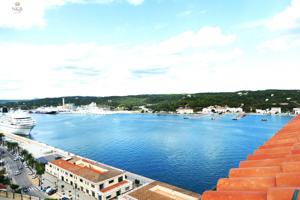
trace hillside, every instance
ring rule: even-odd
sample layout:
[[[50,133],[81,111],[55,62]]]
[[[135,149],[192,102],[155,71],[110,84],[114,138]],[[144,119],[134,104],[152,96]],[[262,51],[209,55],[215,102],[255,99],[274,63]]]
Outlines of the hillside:
[[[115,96],[105,97],[78,96],[64,97],[66,103],[73,103],[76,105],[85,105],[95,101],[99,105],[108,106],[112,108],[120,107],[124,107],[130,110],[135,109],[136,107],[144,105],[156,111],[175,111],[177,107],[188,106],[196,110],[200,110],[204,107],[214,105],[236,107],[243,107],[244,110],[248,112],[257,108],[262,109],[273,107],[281,107],[285,111],[290,111],[295,107],[300,107],[300,90],[264,90],[262,91],[243,91],[233,92],[211,93],[181,94],[168,94],[146,95]],[[42,106],[54,106],[61,105],[61,97],[57,98],[50,98],[38,99],[14,102],[4,102],[1,104],[10,107],[28,109],[36,108]]]

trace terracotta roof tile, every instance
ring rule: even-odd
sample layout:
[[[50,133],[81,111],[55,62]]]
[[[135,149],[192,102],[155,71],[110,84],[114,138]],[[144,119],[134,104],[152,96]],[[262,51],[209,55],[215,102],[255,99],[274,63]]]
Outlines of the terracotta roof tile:
[[[203,193],[201,200],[266,200],[267,196],[267,193],[265,192],[258,192],[240,191],[207,191]]]
[[[236,177],[275,177],[276,174],[280,172],[281,172],[281,168],[278,166],[274,166],[270,167],[262,167],[244,168],[232,168],[229,173],[229,177],[231,178]]]
[[[293,194],[295,190],[296,189],[300,190],[300,188],[290,187],[273,187],[268,190],[268,200],[291,200],[293,196]],[[300,200],[300,196],[299,194],[297,200]]]
[[[249,155],[247,158],[247,160],[261,160],[268,159],[281,158],[287,156],[285,155],[289,155],[289,153],[275,153],[271,154],[265,154]]]
[[[229,178],[223,178],[218,180],[217,187],[217,191],[207,191],[203,193],[202,200],[291,200],[293,194],[296,189],[300,190],[300,117],[299,115],[295,117],[280,130],[274,134],[271,138],[256,150],[255,150],[253,154],[248,156],[246,160],[240,162],[239,168],[234,168],[229,171]],[[299,193],[297,200],[300,200],[300,195]]]
[[[276,182],[274,177],[250,177],[244,178],[220,178],[217,184],[217,190],[224,191],[267,191],[268,188],[271,187],[275,186]]]
[[[90,168],[86,166],[75,165],[75,161],[79,160],[76,158],[73,160],[71,160],[67,161],[63,159],[60,159],[51,161],[49,162],[59,167],[76,175],[84,178],[95,183],[101,182],[102,181],[116,176],[122,174],[122,172],[117,170],[111,169],[109,169],[105,172],[104,172]]]
[[[104,193],[118,187],[127,183],[129,182],[125,180],[124,180],[120,182],[119,182],[108,187],[104,188],[101,190],[99,190],[103,193]]]

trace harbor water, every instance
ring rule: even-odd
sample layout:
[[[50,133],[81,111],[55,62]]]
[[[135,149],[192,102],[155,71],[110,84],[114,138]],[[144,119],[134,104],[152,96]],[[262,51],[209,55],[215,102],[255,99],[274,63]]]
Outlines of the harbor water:
[[[32,114],[37,123],[31,134],[33,139],[70,152],[157,180],[200,193],[215,186],[217,180],[221,177],[226,177],[230,168],[237,167],[240,160],[245,160],[248,154],[261,145],[286,123],[292,118],[288,116],[271,116],[249,115],[238,120],[232,120],[233,115],[223,115],[212,120],[210,115],[195,117],[185,117],[178,115],[131,114],[93,115],[62,114],[54,115]],[[262,117],[268,121],[261,121]]]

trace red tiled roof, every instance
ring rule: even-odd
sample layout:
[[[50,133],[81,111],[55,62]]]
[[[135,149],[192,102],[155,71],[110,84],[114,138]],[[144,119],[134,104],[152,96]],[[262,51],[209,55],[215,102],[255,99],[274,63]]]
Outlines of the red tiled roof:
[[[229,178],[223,178],[218,180],[216,191],[208,191],[204,192],[201,199],[204,200],[291,200],[296,189],[300,190],[300,115],[298,115],[287,124],[266,142],[256,150],[255,150],[253,154],[248,156],[246,161],[241,161],[238,168],[231,169],[229,173]],[[297,200],[300,200],[300,195],[299,193]]]
[[[97,181],[99,178],[99,176],[105,173],[85,166],[83,167],[67,161],[62,159],[57,159],[59,160],[55,160],[51,161],[51,163],[61,168],[74,174],[85,178],[94,182],[98,182]]]
[[[124,180],[120,182],[119,182],[108,187],[104,188],[101,190],[99,190],[103,193],[107,192],[108,191],[118,187],[127,183],[129,182],[125,180]]]

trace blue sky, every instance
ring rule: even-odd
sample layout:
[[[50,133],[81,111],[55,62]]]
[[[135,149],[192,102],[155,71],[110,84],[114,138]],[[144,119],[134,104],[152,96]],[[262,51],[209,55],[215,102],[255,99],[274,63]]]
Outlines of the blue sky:
[[[234,91],[248,89],[252,90],[273,88],[280,89],[299,89],[298,75],[300,39],[300,0],[230,0],[226,1],[220,0],[19,0],[22,11],[18,12],[14,11],[16,0],[2,0],[0,4],[0,52],[3,57],[0,62],[3,77],[0,81],[0,99],[48,97],[71,95],[92,95],[99,96],[156,93],[186,93],[216,91]]]

